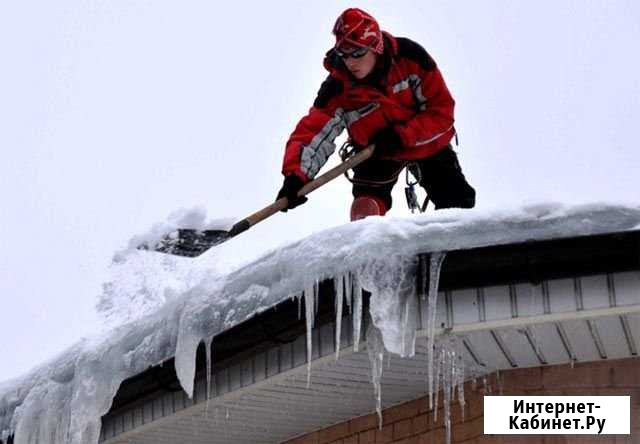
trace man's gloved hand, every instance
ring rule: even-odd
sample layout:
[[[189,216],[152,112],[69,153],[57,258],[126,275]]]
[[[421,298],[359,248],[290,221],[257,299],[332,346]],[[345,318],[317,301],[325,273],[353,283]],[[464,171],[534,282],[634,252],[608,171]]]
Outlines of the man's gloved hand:
[[[298,197],[297,194],[300,189],[304,186],[304,182],[295,174],[292,174],[285,177],[283,185],[278,194],[276,200],[277,200],[285,196],[288,200],[288,207],[280,211],[286,212],[290,209],[292,209],[306,202],[309,199],[305,197]]]
[[[401,138],[392,126],[388,126],[376,132],[371,138],[369,142],[375,144],[374,156],[390,156],[402,149],[403,145]]]

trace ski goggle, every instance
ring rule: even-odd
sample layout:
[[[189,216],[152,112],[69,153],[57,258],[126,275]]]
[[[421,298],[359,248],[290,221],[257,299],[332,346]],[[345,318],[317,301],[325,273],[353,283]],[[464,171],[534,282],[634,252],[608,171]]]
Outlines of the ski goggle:
[[[346,52],[337,47],[335,48],[335,52],[337,56],[343,59],[350,58],[358,59],[364,56],[371,48],[371,45],[366,47],[358,47],[350,52]]]

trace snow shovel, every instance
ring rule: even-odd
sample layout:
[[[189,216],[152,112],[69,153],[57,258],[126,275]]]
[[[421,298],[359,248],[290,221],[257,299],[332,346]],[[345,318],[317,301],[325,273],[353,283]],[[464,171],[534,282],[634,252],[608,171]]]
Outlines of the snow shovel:
[[[149,250],[186,257],[195,257],[200,255],[210,248],[228,240],[232,238],[283,209],[287,207],[288,199],[284,197],[236,223],[229,231],[219,230],[207,230],[201,231],[193,229],[179,229],[167,235],[154,246],[140,245],[137,249]],[[340,164],[303,186],[298,193],[299,197],[306,195],[346,172],[371,157],[374,150],[374,145],[370,145],[352,156]]]

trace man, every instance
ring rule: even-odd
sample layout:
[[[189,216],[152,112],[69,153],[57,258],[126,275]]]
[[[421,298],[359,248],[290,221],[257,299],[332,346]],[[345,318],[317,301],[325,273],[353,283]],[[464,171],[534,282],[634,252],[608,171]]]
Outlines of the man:
[[[301,119],[287,142],[282,173],[286,177],[277,198],[288,197],[290,210],[305,202],[306,198],[298,198],[297,193],[304,184],[313,179],[335,149],[334,140],[344,129],[348,131],[350,142],[358,149],[375,143],[375,155],[354,169],[351,221],[371,215],[384,215],[392,206],[391,191],[402,169],[411,161],[420,168],[420,183],[437,209],[446,208],[472,208],[475,204],[475,191],[466,181],[450,143],[455,134],[453,112],[455,103],[433,59],[420,45],[406,38],[397,38],[386,32],[381,31],[377,22],[372,16],[357,8],[351,8],[344,11],[336,21],[333,31],[336,38],[335,46],[325,55],[324,66],[330,73],[322,85],[309,113]]]

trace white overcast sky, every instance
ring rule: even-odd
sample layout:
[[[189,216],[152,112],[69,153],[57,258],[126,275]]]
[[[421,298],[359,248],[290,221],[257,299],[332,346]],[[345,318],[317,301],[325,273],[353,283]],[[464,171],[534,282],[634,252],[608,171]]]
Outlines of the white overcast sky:
[[[125,246],[128,239],[179,208],[203,205],[212,217],[243,217],[271,202],[281,183],[280,169],[284,143],[299,118],[305,114],[326,74],[320,62],[332,43],[331,28],[337,15],[346,7],[359,6],[376,16],[384,30],[419,41],[436,59],[457,102],[456,115],[462,167],[477,191],[479,208],[519,207],[524,203],[550,200],[569,203],[600,201],[639,203],[640,167],[636,130],[640,117],[640,71],[637,55],[640,38],[640,3],[633,1],[479,1],[299,2],[123,1],[5,1],[0,8],[0,381],[21,374],[100,327],[94,306],[114,251]],[[237,239],[236,255],[251,255],[348,220],[350,188],[342,178],[313,195],[307,205],[285,215],[279,214]],[[408,214],[399,186],[393,215]]]

